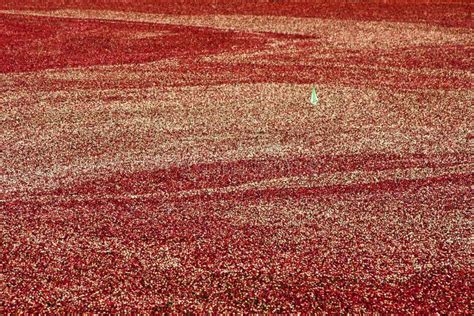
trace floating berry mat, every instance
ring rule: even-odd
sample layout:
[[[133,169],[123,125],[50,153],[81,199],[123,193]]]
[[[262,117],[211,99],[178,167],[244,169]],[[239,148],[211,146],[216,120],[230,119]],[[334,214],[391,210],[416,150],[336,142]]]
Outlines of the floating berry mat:
[[[467,1],[345,1],[144,1],[63,1],[3,0],[0,4],[0,228],[1,244],[0,313],[33,312],[216,313],[438,313],[473,314],[473,269],[472,260],[474,165],[473,94],[473,6]]]

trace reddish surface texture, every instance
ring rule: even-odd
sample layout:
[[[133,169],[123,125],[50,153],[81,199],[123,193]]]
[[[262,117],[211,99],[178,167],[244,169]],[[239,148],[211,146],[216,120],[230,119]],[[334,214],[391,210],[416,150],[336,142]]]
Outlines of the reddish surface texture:
[[[473,313],[472,214],[474,182],[472,84],[473,54],[472,5],[467,3],[419,4],[366,2],[344,4],[290,1],[222,2],[119,1],[112,6],[105,1],[6,1],[0,3],[0,150],[0,229],[1,245],[0,312],[143,312],[266,312]],[[320,101],[316,107],[308,103],[312,86],[316,86]]]
[[[112,2],[107,0],[80,0],[76,1],[60,0],[25,0],[20,2],[15,0],[5,0],[0,5],[0,9],[29,9],[52,10],[68,8],[77,9],[95,9],[114,10],[185,15],[190,14],[204,15],[221,14],[265,15],[284,16],[311,17],[364,20],[379,20],[432,23],[447,26],[472,26],[472,5],[469,1],[451,0],[367,0],[363,1],[345,0],[299,0],[287,1],[277,0],[273,1],[269,0],[244,1],[236,0],[200,0],[196,1],[178,0],[116,0]]]

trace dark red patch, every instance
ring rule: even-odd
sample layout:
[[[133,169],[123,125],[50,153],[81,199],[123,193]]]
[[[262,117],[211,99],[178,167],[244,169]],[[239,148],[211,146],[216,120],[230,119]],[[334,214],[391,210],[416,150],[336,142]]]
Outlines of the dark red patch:
[[[0,15],[0,72],[15,72],[59,68],[100,65],[133,64],[155,61],[165,58],[176,57],[180,59],[194,58],[198,56],[245,49],[250,47],[254,48],[264,44],[266,40],[256,36],[247,35],[244,39],[238,33],[214,30],[203,28],[142,23],[131,23],[116,21],[83,20],[22,16]]]

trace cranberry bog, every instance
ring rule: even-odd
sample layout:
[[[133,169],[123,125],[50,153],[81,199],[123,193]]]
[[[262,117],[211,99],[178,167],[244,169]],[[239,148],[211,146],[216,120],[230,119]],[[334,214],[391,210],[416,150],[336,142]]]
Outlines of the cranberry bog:
[[[175,1],[69,1],[6,1],[0,3],[0,84],[1,128],[0,227],[1,245],[0,312],[211,313],[235,312],[240,313],[334,312],[339,313],[473,313],[473,269],[472,262],[474,165],[473,160],[473,44],[472,5],[464,3],[424,4],[390,3],[328,4],[287,1]],[[309,102],[313,86],[320,100],[315,106]]]

